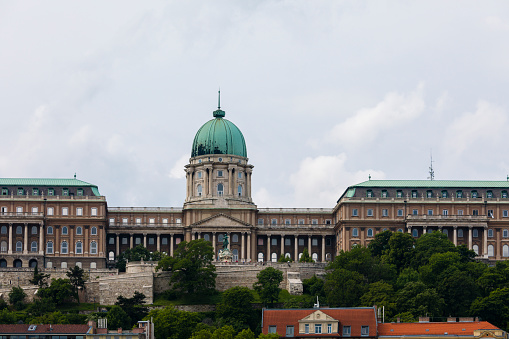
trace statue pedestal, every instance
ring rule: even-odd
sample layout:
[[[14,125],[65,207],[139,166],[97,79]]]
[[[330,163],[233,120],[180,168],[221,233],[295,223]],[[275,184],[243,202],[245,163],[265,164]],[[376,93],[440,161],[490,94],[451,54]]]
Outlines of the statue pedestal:
[[[232,262],[232,258],[233,258],[232,252],[228,249],[222,249],[224,250],[220,250],[218,255],[219,259],[219,261],[224,262]]]

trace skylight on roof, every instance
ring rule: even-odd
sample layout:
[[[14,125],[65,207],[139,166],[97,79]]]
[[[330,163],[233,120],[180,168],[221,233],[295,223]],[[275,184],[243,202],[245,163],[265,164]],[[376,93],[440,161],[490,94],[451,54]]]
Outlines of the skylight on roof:
[[[35,331],[37,327],[37,325],[31,325],[28,327],[28,331]]]

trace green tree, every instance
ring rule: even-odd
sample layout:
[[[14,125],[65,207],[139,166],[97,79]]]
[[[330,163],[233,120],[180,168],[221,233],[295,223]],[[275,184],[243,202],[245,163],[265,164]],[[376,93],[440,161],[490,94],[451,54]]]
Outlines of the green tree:
[[[260,334],[258,337],[258,339],[278,339],[280,338],[279,334],[275,333],[270,333],[272,334]]]
[[[508,286],[503,288],[500,288],[493,291],[487,297],[476,299],[471,305],[470,314],[478,316],[494,325],[506,330],[509,330],[509,290]]]
[[[251,305],[254,300],[253,292],[247,287],[235,286],[223,292],[221,302],[216,305],[216,318],[220,320],[221,324],[230,325],[237,331],[248,328],[254,329],[256,325],[256,315],[254,310]]]
[[[66,302],[74,300],[75,296],[74,291],[69,279],[64,279],[61,278],[57,279],[53,279],[49,287],[38,289],[37,296],[43,300],[47,300],[57,306],[58,306]]]
[[[153,319],[155,326],[155,334],[156,338],[185,339],[191,337],[193,330],[200,321],[200,318],[198,314],[193,312],[189,312],[179,311],[172,307],[167,307],[163,309],[157,309],[150,311],[145,319]]]
[[[192,339],[209,339],[212,337],[212,333],[207,329],[202,329],[193,333],[193,335],[189,338]]]
[[[383,257],[386,262],[391,265],[395,266],[398,272],[406,268],[410,267],[415,255],[415,251],[414,248],[415,244],[415,240],[410,234],[406,233],[401,233],[397,232],[392,234],[388,241],[388,246],[384,253]]]
[[[66,273],[66,274],[69,279],[70,283],[73,287],[73,292],[74,290],[75,297],[79,304],[79,296],[78,292],[80,288],[84,290],[86,280],[86,276],[84,270],[78,266],[74,266],[74,267],[69,269]]]
[[[131,328],[131,320],[127,313],[118,305],[115,305],[111,307],[106,316],[107,320],[108,329],[113,330],[120,328],[127,329]]]
[[[201,295],[209,294],[215,291],[215,277],[216,279],[215,267],[212,263],[214,256],[213,248],[210,242],[203,239],[199,239],[188,242],[184,241],[180,243],[175,252],[173,257],[167,256],[160,260],[156,269],[166,271],[171,271],[172,273],[170,280],[171,289],[178,293],[183,293]]]
[[[293,262],[293,261],[290,256],[287,256],[283,254],[281,254],[278,260],[278,262]]]
[[[259,294],[260,298],[265,305],[271,304],[272,307],[275,301],[277,301],[281,289],[279,286],[283,279],[283,275],[282,271],[277,270],[272,267],[268,267],[257,274],[257,282],[253,286],[254,290]]]
[[[211,339],[234,339],[234,337],[237,332],[232,326],[227,325],[222,327],[215,330],[211,337]]]
[[[144,260],[145,261],[158,261],[165,256],[159,252],[151,252],[141,244],[131,249],[127,249],[118,256],[116,266],[120,272],[125,272],[127,262]]]
[[[412,314],[414,318],[425,315],[432,316],[442,316],[445,305],[444,299],[440,296],[434,288],[428,288],[422,281],[410,281],[400,290],[396,294],[396,302],[398,306],[398,310],[401,315],[406,312]],[[397,318],[397,315],[393,316]]]
[[[324,287],[328,305],[335,307],[350,307],[359,306],[360,298],[364,293],[366,282],[366,280],[363,275],[357,272],[341,268],[327,272]]]
[[[130,298],[126,298],[122,296],[118,296],[115,305],[119,306],[126,312],[129,317],[131,321],[131,327],[139,321],[143,319],[148,313],[148,308],[141,305],[145,303],[146,296],[142,293],[135,291],[134,296]]]
[[[235,336],[235,339],[255,339],[255,335],[254,332],[249,329],[244,329]]]
[[[39,287],[45,287],[48,285],[47,280],[48,279],[50,275],[49,274],[39,273],[38,269],[38,265],[36,265],[34,269],[34,272],[33,277],[30,281],[30,283]]]
[[[52,300],[46,299],[35,299],[32,303],[28,304],[28,306],[26,312],[30,314],[30,315],[34,317],[38,317],[43,315],[47,313],[50,313],[55,311],[56,307]]]
[[[414,259],[412,262],[414,268],[418,268],[419,266],[426,265],[433,254],[439,253],[452,252],[457,252],[456,248],[452,242],[448,239],[447,235],[437,231],[432,232],[424,234],[416,240],[415,245],[415,254]]]
[[[371,252],[373,256],[381,257],[389,248],[389,240],[393,234],[391,231],[387,230],[377,234],[375,236],[370,242],[368,246],[368,248]]]
[[[302,281],[303,285],[303,293],[316,297],[318,296],[321,302],[325,302],[324,280],[320,278],[319,279],[316,275],[312,275],[314,276],[308,279],[305,279]]]
[[[310,256],[307,248],[304,248],[304,249],[301,256],[299,260],[299,262],[304,263],[311,263],[315,261],[310,257]]]
[[[24,288],[13,286],[9,295],[9,303],[14,306],[15,309],[19,310],[24,309],[25,305],[24,301],[27,295],[26,294],[23,289]]]
[[[386,282],[382,281],[378,281],[367,286],[367,290],[362,296],[360,301],[362,306],[366,306],[370,307],[376,305],[380,308],[385,306],[385,312],[387,317],[392,316],[396,310],[395,293],[392,285]]]
[[[7,309],[2,309],[0,312],[0,324],[13,324],[17,323],[18,320],[16,316],[15,312],[12,312]]]

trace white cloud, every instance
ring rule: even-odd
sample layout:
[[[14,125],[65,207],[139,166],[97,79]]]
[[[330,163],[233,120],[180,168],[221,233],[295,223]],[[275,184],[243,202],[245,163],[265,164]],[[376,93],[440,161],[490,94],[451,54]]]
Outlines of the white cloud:
[[[485,18],[485,20],[484,20],[488,27],[494,30],[501,31],[508,31],[509,29],[509,22],[503,20],[499,17],[495,16],[490,16]]]
[[[182,156],[181,156],[175,163],[171,170],[170,169],[169,177],[173,179],[180,179],[185,178],[185,174],[184,167],[189,161],[189,156],[190,155],[186,154]]]
[[[332,141],[342,145],[353,145],[368,144],[376,140],[379,135],[398,126],[413,120],[419,116],[423,111],[425,107],[423,96],[423,85],[420,83],[416,90],[408,94],[403,94],[395,92],[388,93],[383,100],[374,107],[361,109],[356,114],[345,121],[333,127],[327,138],[328,141]]]

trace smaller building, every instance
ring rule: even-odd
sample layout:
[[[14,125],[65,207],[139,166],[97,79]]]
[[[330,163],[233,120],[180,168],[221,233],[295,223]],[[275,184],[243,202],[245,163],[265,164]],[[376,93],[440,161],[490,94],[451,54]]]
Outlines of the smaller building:
[[[17,324],[0,324],[0,337],[3,339],[49,338],[83,339],[85,339],[87,334],[91,332],[92,327],[88,325],[66,324],[49,324],[39,325]]]

